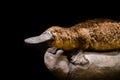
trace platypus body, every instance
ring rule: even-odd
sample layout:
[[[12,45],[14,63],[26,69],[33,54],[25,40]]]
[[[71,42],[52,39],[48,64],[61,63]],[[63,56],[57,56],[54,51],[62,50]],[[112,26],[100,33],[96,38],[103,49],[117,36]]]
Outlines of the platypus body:
[[[120,49],[120,22],[108,19],[92,19],[94,20],[89,20],[82,22],[79,23],[75,25],[68,28],[64,27],[57,26],[53,26],[49,28],[44,32],[40,35],[38,36],[32,37],[25,39],[26,44],[27,43],[34,44],[38,43],[47,42],[48,46],[52,47],[56,47],[66,51],[72,51],[77,49],[85,51],[85,50],[100,51],[104,51],[115,50]]]

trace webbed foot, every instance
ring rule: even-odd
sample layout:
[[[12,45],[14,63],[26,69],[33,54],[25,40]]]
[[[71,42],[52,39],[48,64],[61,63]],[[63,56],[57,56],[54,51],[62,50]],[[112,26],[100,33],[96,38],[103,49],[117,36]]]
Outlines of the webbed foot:
[[[57,49],[56,47],[51,47],[53,48],[48,48],[47,52],[54,54],[56,53]]]
[[[55,47],[50,47],[52,48],[48,48],[47,52],[54,54],[56,54],[60,55],[60,54],[64,53],[64,51],[59,49]]]
[[[71,63],[75,64],[76,65],[85,65],[89,63],[88,59],[86,58],[84,54],[78,53],[77,55],[73,55],[71,58]]]

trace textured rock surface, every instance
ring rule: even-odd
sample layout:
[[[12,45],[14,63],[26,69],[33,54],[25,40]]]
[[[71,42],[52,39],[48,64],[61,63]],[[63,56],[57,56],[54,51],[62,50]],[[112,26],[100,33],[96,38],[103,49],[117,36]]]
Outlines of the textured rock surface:
[[[70,80],[120,80],[119,73],[120,75],[120,52],[104,52],[100,53],[96,52],[86,52],[84,53],[86,58],[89,60],[89,64],[83,66],[81,65],[75,65],[70,62],[67,57],[68,56],[66,56],[62,54],[64,52],[61,50],[56,50],[56,53],[54,48],[49,48],[46,52],[44,57],[45,63],[48,69],[55,75],[60,79],[63,80],[67,80],[65,79]]]

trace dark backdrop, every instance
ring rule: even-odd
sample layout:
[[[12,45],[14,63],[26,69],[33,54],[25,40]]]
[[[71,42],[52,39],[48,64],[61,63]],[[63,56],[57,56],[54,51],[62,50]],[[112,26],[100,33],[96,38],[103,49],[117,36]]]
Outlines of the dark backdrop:
[[[38,35],[40,34],[45,30],[50,27],[54,25],[62,26],[65,27],[63,26],[69,27],[77,23],[88,19],[99,18],[108,18],[118,20],[120,20],[120,16],[84,16],[80,14],[72,14],[74,15],[66,14],[62,14],[56,13],[58,14],[53,13],[55,14],[49,14],[33,15],[29,15],[29,17],[26,13],[26,16],[25,14],[22,20],[23,25],[22,23],[22,28],[23,29],[19,30],[20,37],[22,33],[22,39],[19,40],[21,40],[20,45],[22,41],[23,46],[22,53],[24,54],[19,54],[23,57],[21,58],[20,59],[22,72],[21,74],[26,77],[26,80],[30,79],[29,78],[33,80],[57,80],[57,78],[51,74],[44,64],[44,54],[47,48],[47,47],[39,45],[33,45],[33,46],[25,44],[24,41],[24,39],[29,37]]]

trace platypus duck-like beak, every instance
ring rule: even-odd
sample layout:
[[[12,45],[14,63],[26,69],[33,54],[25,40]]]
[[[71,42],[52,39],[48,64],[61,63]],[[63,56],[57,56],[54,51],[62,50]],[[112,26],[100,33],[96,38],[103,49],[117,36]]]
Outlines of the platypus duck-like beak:
[[[41,34],[41,35],[33,37],[28,38],[24,40],[25,43],[32,44],[36,44],[45,42],[52,39],[53,37],[51,33],[49,32],[51,31],[46,31]]]

